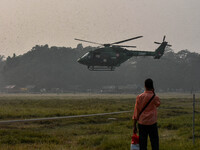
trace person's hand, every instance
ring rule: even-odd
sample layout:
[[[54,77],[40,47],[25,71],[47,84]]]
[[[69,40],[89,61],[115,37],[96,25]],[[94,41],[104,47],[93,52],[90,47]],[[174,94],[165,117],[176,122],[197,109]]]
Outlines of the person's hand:
[[[137,127],[134,127],[133,129],[133,133],[136,134],[137,132]]]

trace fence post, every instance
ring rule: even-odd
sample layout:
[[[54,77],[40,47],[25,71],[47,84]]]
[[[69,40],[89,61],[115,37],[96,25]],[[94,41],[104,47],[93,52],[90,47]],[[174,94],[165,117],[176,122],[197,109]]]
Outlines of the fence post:
[[[195,94],[193,94],[193,146],[195,143]]]

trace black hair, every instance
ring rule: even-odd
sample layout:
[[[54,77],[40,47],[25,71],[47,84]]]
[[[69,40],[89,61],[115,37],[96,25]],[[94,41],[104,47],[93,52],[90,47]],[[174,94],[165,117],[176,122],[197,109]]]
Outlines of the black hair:
[[[153,81],[153,80],[149,78],[145,80],[145,86],[147,90],[154,90]]]

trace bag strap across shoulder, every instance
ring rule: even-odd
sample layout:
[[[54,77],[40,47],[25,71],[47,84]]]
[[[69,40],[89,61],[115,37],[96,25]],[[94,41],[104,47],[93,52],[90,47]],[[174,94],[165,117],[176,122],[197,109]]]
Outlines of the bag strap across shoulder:
[[[150,100],[148,102],[143,108],[141,112],[139,114],[138,120],[139,118],[142,113],[150,103],[153,99],[155,97],[155,93],[154,93]]]

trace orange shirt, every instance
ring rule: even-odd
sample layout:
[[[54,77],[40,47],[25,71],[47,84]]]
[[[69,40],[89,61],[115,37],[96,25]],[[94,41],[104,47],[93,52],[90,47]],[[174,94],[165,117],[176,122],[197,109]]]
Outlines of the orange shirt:
[[[137,120],[139,124],[146,125],[151,125],[157,122],[157,107],[161,106],[160,105],[160,100],[158,96],[155,96],[148,106],[146,108],[142,113],[140,116],[140,118],[139,115],[139,114],[145,105],[146,105],[153,95],[153,92],[151,91],[145,91],[145,92],[137,96],[135,106],[134,112],[133,119]],[[138,118],[139,116],[139,120],[138,119]]]

